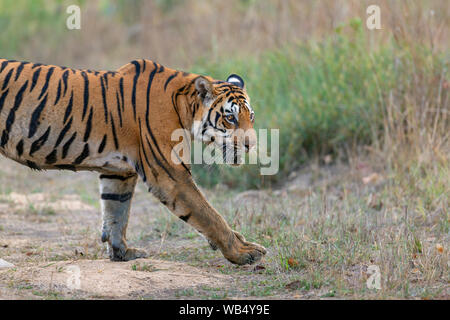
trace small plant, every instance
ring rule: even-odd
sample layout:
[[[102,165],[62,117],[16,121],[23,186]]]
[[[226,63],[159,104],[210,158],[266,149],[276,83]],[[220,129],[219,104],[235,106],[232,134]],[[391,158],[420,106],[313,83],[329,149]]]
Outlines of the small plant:
[[[158,269],[149,263],[136,263],[131,266],[131,269],[134,271],[153,272],[158,270],[160,269]]]

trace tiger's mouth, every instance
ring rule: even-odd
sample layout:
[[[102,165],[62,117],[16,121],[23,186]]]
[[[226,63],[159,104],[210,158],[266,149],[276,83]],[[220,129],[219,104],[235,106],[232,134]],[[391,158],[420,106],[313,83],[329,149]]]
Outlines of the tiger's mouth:
[[[222,155],[221,157],[224,164],[235,167],[240,167],[243,163],[242,158],[243,152],[243,147],[239,146],[237,142],[233,142],[231,138],[225,139],[218,137],[212,136],[206,143],[206,145],[213,145],[216,150],[216,155],[219,151]]]

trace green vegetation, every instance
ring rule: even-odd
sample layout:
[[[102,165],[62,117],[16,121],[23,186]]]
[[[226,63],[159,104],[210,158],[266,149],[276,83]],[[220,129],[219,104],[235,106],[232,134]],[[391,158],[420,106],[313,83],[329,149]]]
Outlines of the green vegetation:
[[[36,35],[46,39],[46,46],[49,48],[57,47],[60,40],[65,29],[58,26],[64,26],[65,20],[65,15],[63,15],[65,9],[62,5],[62,1],[49,1],[37,0],[33,1],[15,0],[2,0],[0,3],[0,30],[3,30],[0,34],[0,54],[2,58],[19,59],[24,58],[20,53],[24,47],[24,43],[28,42],[28,46],[38,45],[38,40],[36,43]]]
[[[449,79],[448,60],[424,47],[391,41],[374,49],[369,48],[368,37],[359,20],[352,20],[347,27],[353,29],[352,35],[340,35],[340,28],[336,30],[336,34],[322,41],[288,46],[267,52],[257,57],[234,59],[208,64],[207,60],[199,61],[193,71],[223,80],[232,72],[244,75],[247,87],[256,115],[256,128],[280,129],[280,175],[261,177],[258,165],[247,165],[239,169],[219,167],[196,168],[197,177],[205,186],[223,182],[231,187],[250,188],[268,187],[272,183],[283,181],[288,174],[311,158],[328,154],[342,154],[347,150],[352,150],[355,146],[379,144],[385,134],[386,116],[392,112],[389,98],[398,97],[400,105],[395,106],[397,113],[404,113],[412,106],[415,112],[421,112],[420,99],[427,99],[429,95],[439,95],[439,88],[434,86],[437,78]],[[424,87],[425,96],[401,96],[414,93],[417,82],[413,81],[417,76],[421,77],[421,83]]]

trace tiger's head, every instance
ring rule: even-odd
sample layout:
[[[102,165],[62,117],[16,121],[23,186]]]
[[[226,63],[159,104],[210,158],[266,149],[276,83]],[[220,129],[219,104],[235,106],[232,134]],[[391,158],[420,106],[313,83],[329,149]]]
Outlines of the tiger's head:
[[[250,100],[247,94],[244,82],[242,78],[235,74],[231,74],[226,81],[214,81],[202,76],[198,77],[195,81],[195,89],[201,106],[195,116],[192,132],[195,139],[201,141],[209,145],[214,144],[214,146],[222,152],[222,159],[224,163],[234,166],[238,166],[242,164],[242,157],[244,152],[249,152],[252,148],[256,146],[257,140],[256,132],[253,128],[255,118],[255,114],[250,104]]]

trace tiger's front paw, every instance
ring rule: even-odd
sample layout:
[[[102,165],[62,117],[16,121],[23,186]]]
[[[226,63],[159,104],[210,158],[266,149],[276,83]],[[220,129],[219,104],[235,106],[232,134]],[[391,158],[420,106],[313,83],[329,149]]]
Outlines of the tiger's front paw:
[[[147,258],[148,256],[147,252],[144,251],[139,249],[133,248],[116,248],[112,247],[112,249],[110,253],[110,260],[113,261],[128,261],[137,259],[142,258]]]
[[[225,258],[226,258],[231,262],[239,265],[252,264],[259,261],[266,253],[267,251],[264,247],[260,245],[255,243],[247,242],[243,236],[237,232],[233,231],[234,236],[232,248],[229,252],[224,253]]]

